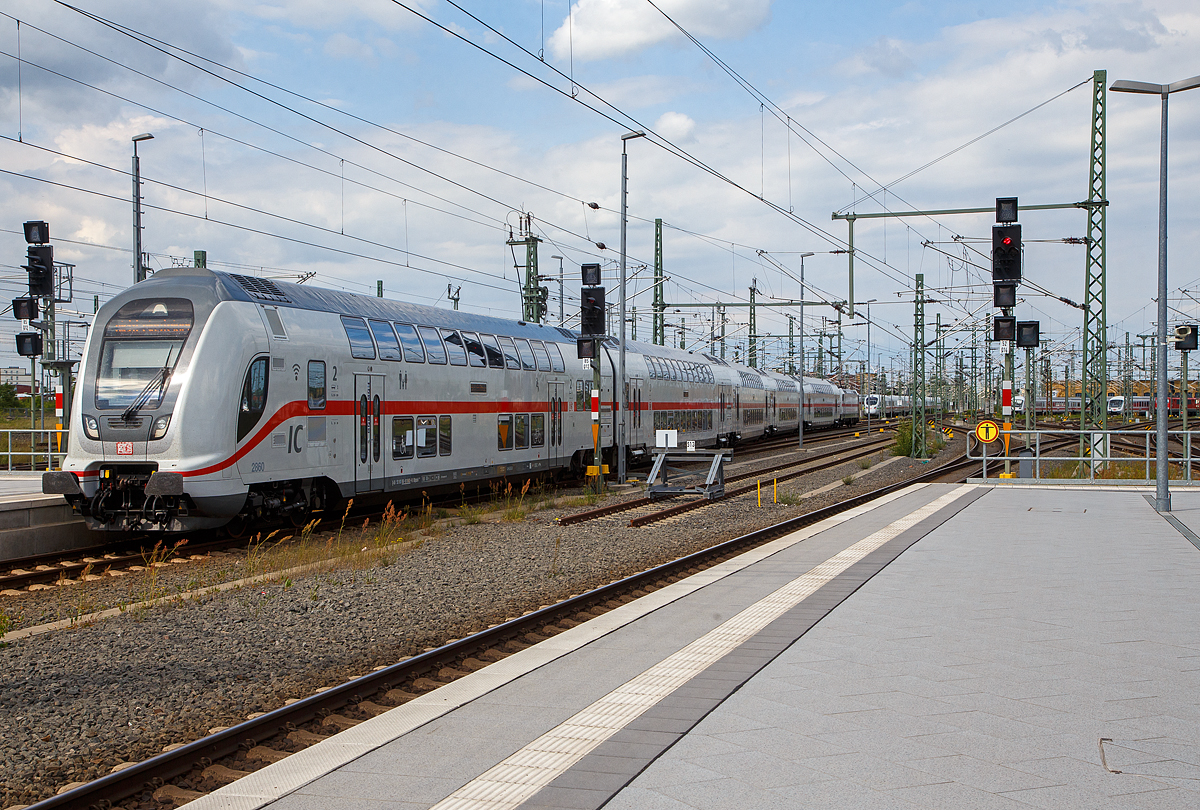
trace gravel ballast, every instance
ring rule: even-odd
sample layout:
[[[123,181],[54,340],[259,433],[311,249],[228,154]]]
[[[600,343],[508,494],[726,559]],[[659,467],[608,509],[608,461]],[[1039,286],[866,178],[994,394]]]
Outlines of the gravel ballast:
[[[961,451],[961,435],[926,465],[903,459],[865,471],[854,461],[780,486],[780,494],[808,492],[837,481],[839,486],[794,506],[766,503],[759,509],[752,495],[636,530],[620,515],[568,527],[557,526],[554,518],[589,507],[534,511],[515,523],[488,516],[480,523],[451,526],[444,520],[437,530],[367,568],[350,566],[127,613],[86,626],[23,638],[0,648],[0,808],[47,798],[64,784],[103,776],[120,762],[147,759],[169,744],[186,742],[297,698],[536,608],[764,526],[903,479],[941,464]],[[135,574],[120,579],[86,583],[0,600],[0,609],[26,627],[70,615],[84,603],[108,606],[134,590]],[[180,590],[197,577],[191,563],[158,570],[165,584]],[[239,555],[210,562],[236,571]],[[850,486],[839,485],[849,473],[861,476]]]

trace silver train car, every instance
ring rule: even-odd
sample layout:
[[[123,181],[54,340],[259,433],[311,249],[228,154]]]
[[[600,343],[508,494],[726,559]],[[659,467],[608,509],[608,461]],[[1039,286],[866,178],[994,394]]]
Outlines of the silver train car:
[[[576,358],[577,332],[198,268],[172,268],[119,294],[100,309],[84,349],[71,414],[69,451],[60,470],[43,475],[43,492],[63,495],[93,530],[179,532],[224,527],[234,534],[281,520],[298,525],[355,497],[360,502],[414,499],[449,492],[485,490],[498,479],[581,472],[592,460],[592,371]],[[628,442],[631,463],[649,456],[657,429],[673,429],[703,448],[799,429],[800,379],[761,371],[699,353],[631,341],[627,343]],[[852,424],[858,417],[857,398],[824,380],[806,378],[805,428]],[[600,430],[605,460],[613,461],[617,342],[607,337],[600,346]]]

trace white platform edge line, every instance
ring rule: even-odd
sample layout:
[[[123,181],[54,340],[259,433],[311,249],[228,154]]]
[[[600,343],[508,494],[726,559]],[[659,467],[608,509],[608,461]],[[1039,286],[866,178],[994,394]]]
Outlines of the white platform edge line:
[[[793,532],[612,610],[604,614],[380,715],[184,805],[189,810],[258,810],[330,772],[446,714],[655,611],[807,539],[928,487],[926,483],[918,483]],[[963,484],[955,492],[987,485]]]
[[[613,711],[623,693],[636,681],[655,689],[656,704],[801,602],[872,552],[909,529],[957,501],[970,488],[969,484],[956,488],[878,530],[771,592],[691,643],[615,689],[500,762],[435,805],[430,810],[486,810],[490,808],[514,810],[654,705],[622,706],[620,712]],[[531,751],[547,751],[555,754],[545,766],[521,771],[522,779],[513,779],[513,767]],[[562,732],[586,720],[609,733],[585,739],[566,738]],[[664,677],[668,671],[685,670],[685,676]]]

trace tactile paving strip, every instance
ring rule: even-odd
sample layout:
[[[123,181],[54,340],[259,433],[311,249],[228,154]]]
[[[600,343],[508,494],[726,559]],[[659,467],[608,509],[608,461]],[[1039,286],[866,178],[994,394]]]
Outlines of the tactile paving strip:
[[[698,639],[611,692],[512,755],[433,806],[433,810],[507,810],[517,807],[637,718],[875,550],[952,503],[972,487],[966,486],[957,488],[851,546],[766,596]]]

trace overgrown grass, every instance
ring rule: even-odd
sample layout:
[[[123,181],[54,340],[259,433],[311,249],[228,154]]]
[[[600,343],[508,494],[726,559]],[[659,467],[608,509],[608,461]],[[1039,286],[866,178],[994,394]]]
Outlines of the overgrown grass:
[[[855,478],[853,474],[849,474],[842,478],[843,485],[849,486],[854,484]]]

